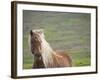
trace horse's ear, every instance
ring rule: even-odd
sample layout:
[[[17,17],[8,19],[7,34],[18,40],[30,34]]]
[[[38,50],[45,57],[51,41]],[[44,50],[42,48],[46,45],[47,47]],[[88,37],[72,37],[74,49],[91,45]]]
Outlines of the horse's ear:
[[[31,37],[33,33],[31,29],[30,32]]]

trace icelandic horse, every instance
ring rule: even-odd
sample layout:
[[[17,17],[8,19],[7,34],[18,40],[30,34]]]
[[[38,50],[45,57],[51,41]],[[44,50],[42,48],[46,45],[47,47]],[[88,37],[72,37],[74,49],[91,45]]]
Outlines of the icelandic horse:
[[[30,43],[30,47],[31,51],[34,56],[34,61],[32,69],[33,68],[48,68],[63,67],[71,67],[72,65],[72,60],[70,56],[66,53],[63,51],[54,51],[46,40],[42,29],[38,29],[36,30],[31,30],[30,33],[30,38],[29,39]]]

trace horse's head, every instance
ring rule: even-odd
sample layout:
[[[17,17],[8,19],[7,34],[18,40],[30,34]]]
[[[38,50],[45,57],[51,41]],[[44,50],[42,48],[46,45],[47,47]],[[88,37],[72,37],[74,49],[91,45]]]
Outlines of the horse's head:
[[[30,33],[31,39],[30,37],[31,50],[32,54],[36,56],[41,56],[41,47],[42,39],[44,36],[43,30],[39,29],[37,30],[31,30]]]

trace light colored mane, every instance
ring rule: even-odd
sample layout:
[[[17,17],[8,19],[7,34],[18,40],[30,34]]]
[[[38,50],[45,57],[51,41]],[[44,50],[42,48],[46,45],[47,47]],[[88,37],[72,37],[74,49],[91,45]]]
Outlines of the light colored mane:
[[[53,67],[53,61],[54,63],[53,58],[53,54],[55,54],[55,53],[48,43],[43,37],[42,40],[43,41],[42,44],[42,56],[45,67]]]

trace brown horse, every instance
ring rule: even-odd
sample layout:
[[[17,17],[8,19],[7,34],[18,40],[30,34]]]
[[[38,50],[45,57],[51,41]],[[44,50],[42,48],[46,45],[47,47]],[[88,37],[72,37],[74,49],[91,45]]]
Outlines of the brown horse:
[[[62,67],[68,67],[72,66],[72,61],[69,55],[67,54],[63,51],[55,51],[53,50],[45,39],[45,38],[44,34],[42,30],[38,29],[39,30],[31,30],[30,33],[31,38],[30,36],[31,51],[34,56],[34,59],[33,68],[47,68]]]

